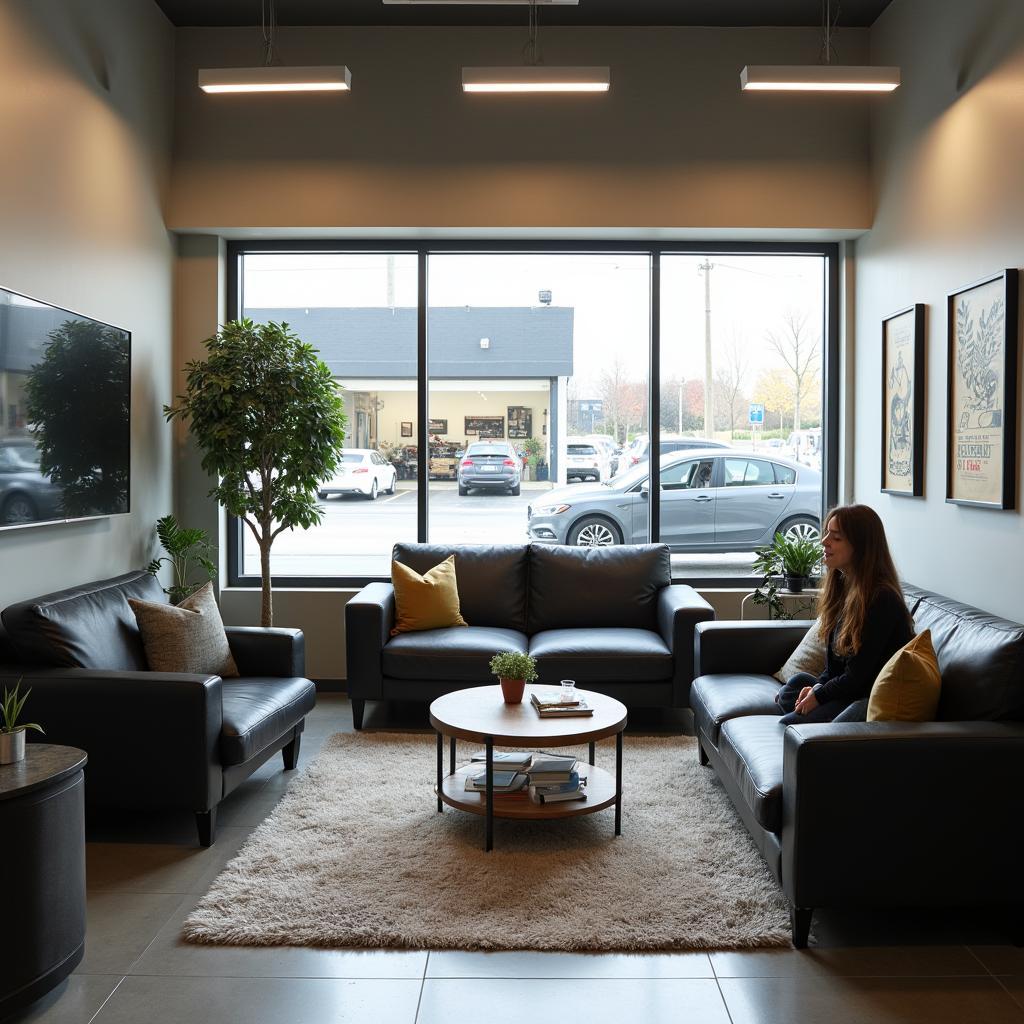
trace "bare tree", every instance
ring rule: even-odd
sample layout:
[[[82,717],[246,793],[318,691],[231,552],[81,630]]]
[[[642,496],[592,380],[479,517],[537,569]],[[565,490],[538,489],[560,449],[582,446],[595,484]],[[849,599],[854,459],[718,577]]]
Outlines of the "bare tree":
[[[739,414],[740,401],[749,367],[749,355],[734,331],[730,344],[721,352],[719,360],[720,365],[715,375],[715,381],[721,394],[724,398],[731,438],[735,436],[736,419]]]
[[[801,400],[814,376],[814,368],[820,357],[820,337],[815,338],[806,325],[806,316],[789,311],[782,316],[783,328],[780,332],[768,331],[765,339],[780,357],[792,376],[794,429],[799,431],[801,424]]]
[[[621,441],[627,440],[631,427],[642,425],[646,411],[646,389],[642,382],[635,381],[628,374],[622,361],[617,358],[610,369],[601,373],[599,388],[602,399],[605,422],[612,428],[614,437]]]

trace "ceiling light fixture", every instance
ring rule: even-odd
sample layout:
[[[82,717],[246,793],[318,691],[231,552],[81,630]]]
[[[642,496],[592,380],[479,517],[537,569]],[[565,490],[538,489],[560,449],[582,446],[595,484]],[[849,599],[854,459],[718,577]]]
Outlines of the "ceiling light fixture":
[[[504,5],[512,5],[525,6],[531,3],[531,0],[383,0],[384,5],[453,5],[457,6],[468,5],[481,6]],[[535,0],[539,5],[560,6],[578,6],[580,0]]]
[[[586,67],[548,67],[544,65],[539,42],[539,5],[546,0],[529,0],[529,38],[523,49],[524,65],[509,67],[462,67],[462,91],[481,93],[606,92],[610,89],[610,68],[606,66]]]
[[[199,69],[198,84],[205,93],[257,93],[347,91],[351,90],[351,71],[344,65],[290,67],[276,64],[274,50],[276,19],[275,0],[261,0],[261,24],[264,46],[264,65],[256,67]]]
[[[832,40],[839,12],[839,3],[833,17],[831,0],[822,0],[823,34],[820,62],[816,65],[748,65],[741,70],[740,78],[742,91],[817,91],[840,92],[891,92],[900,86],[900,67],[832,64],[832,57],[836,52]]]

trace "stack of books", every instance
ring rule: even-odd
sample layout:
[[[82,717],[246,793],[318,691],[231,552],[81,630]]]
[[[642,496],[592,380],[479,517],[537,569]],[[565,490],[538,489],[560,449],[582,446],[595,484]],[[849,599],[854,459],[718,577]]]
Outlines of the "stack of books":
[[[527,773],[512,769],[508,770],[496,768],[493,772],[493,787],[492,791],[495,798],[521,799],[526,800],[529,796],[528,786],[529,780]],[[471,773],[466,776],[465,790],[479,793],[486,794],[486,769],[482,768],[478,773]]]
[[[585,716],[593,716],[593,709],[584,699],[580,698],[573,701],[563,701],[557,696],[549,698],[539,696],[535,691],[531,695],[531,703],[541,718],[555,718]]]
[[[528,771],[528,790],[530,799],[539,804],[586,799],[586,777],[579,774],[577,760],[570,756],[539,754],[533,755]]]

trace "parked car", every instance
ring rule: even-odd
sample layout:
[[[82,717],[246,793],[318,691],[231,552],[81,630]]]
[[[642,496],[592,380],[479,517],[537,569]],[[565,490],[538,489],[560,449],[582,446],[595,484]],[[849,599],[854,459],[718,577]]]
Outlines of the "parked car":
[[[811,428],[792,431],[786,442],[787,453],[797,462],[820,470],[821,464],[821,428]]]
[[[587,442],[592,442],[607,455],[609,466],[609,476],[613,476],[618,470],[621,452],[621,448],[616,443],[612,437],[606,434],[593,434],[581,439]]]
[[[374,501],[380,493],[389,494],[396,493],[397,469],[379,451],[368,449],[347,448],[342,450],[341,462],[335,475],[332,479],[321,484],[318,494],[323,501],[331,495],[359,494]]]
[[[668,437],[663,435],[659,443],[659,451],[662,456],[679,451],[707,448],[722,448],[731,447],[728,443],[702,438],[678,437]],[[648,461],[650,452],[650,440],[645,434],[634,440],[629,447],[623,453],[621,467],[626,469],[639,465]]]
[[[522,460],[511,443],[502,439],[469,443],[458,470],[458,492],[464,497],[472,489],[499,489],[517,497],[521,491],[521,478]]]
[[[671,453],[662,459],[660,473],[660,539],[676,552],[751,551],[770,542],[777,531],[790,538],[819,539],[822,479],[819,472],[786,459],[756,451],[716,448]],[[527,508],[528,534],[533,541],[591,547],[648,541],[648,465],[644,463],[599,486],[563,487],[541,496]]]
[[[612,475],[609,457],[606,449],[594,440],[576,437],[568,437],[566,444],[566,479],[591,480],[598,482],[609,479]]]
[[[27,439],[11,439],[0,442],[0,525],[13,525],[44,521],[62,518],[62,488],[52,483],[49,477],[42,473],[40,467],[40,455],[34,444]]]

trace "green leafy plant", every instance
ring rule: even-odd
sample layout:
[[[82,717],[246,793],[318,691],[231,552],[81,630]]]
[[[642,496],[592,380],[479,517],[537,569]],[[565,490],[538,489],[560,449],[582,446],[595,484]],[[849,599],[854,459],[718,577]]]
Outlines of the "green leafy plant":
[[[185,528],[180,526],[172,513],[158,520],[156,526],[157,536],[167,555],[156,558],[149,563],[146,570],[155,577],[164,563],[169,563],[172,567],[174,583],[169,587],[162,588],[174,605],[178,604],[216,576],[217,568],[212,558],[216,553],[216,547],[210,543],[206,531],[198,528]],[[189,581],[197,565],[206,577],[199,581]]]
[[[778,594],[780,576],[786,580],[802,580],[811,576],[818,568],[822,555],[822,549],[819,541],[802,538],[790,540],[780,533],[776,533],[771,545],[755,550],[754,573],[762,576],[762,582],[755,590],[753,598],[754,604],[767,606],[769,618],[793,619],[795,612],[789,612]]]
[[[492,673],[500,679],[511,679],[532,682],[537,678],[536,665],[536,660],[527,654],[508,651],[495,654],[490,661],[489,666]]]
[[[218,482],[208,493],[248,527],[259,547],[262,583],[261,624],[269,627],[273,622],[270,558],[272,543],[281,532],[299,527],[305,530],[321,522],[323,513],[316,500],[319,485],[332,476],[341,458],[346,421],[338,388],[329,369],[311,345],[302,342],[285,323],[258,324],[246,319],[227,322],[218,333],[204,342],[209,357],[186,364],[187,392],[163,410],[167,419],[188,421],[192,435],[203,452],[202,466]]]
[[[22,730],[32,729],[44,734],[42,727],[36,723],[19,723],[20,714],[31,692],[31,687],[24,695],[19,697],[20,686],[22,681],[20,678],[13,691],[4,690],[2,702],[0,702],[0,733],[10,734]]]

